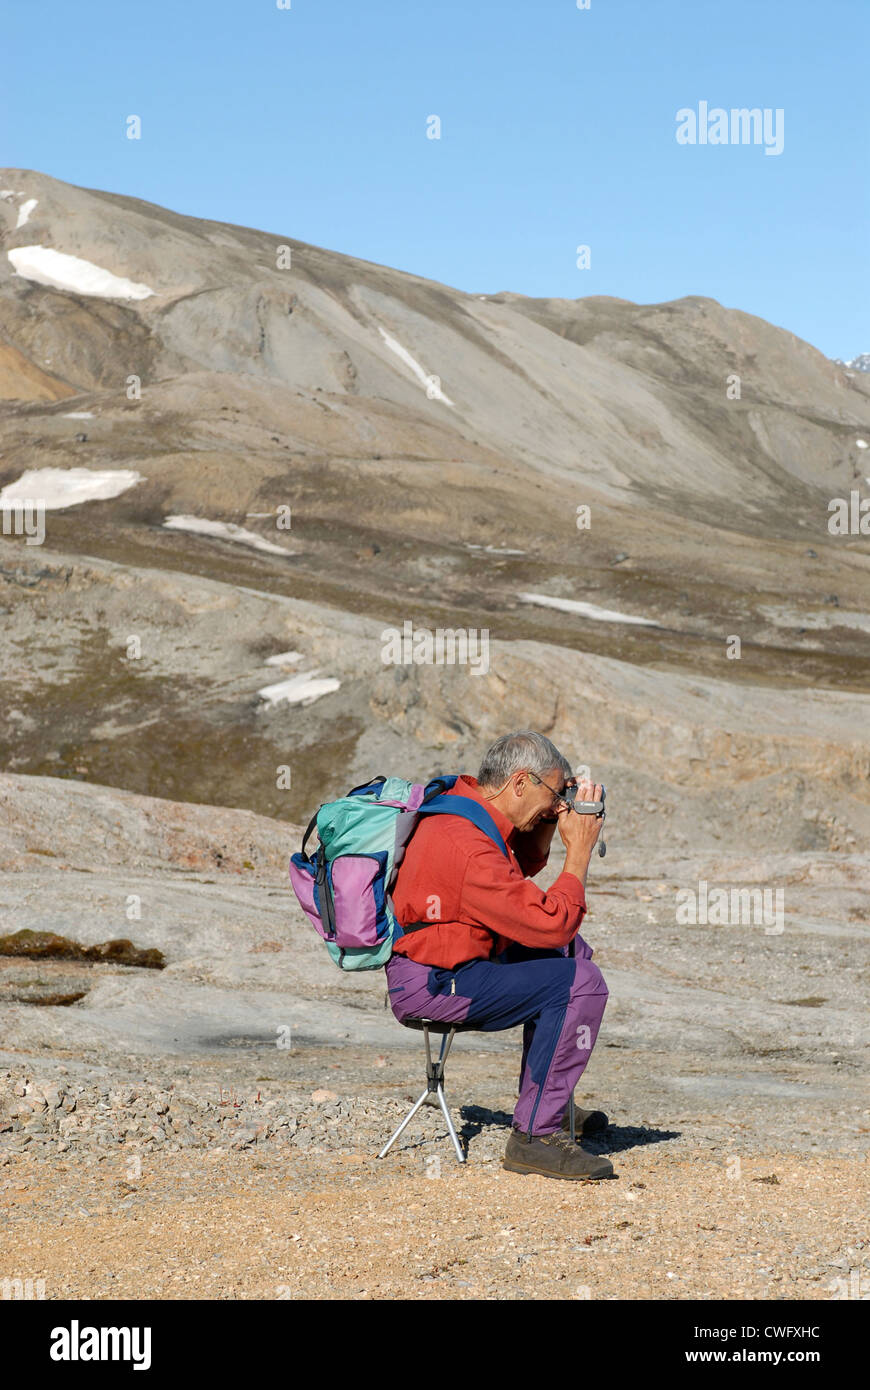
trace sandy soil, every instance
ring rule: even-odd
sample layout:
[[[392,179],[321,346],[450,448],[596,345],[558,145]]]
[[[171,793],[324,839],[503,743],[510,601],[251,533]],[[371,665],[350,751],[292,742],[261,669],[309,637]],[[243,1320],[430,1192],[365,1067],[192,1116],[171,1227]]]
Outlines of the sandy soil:
[[[378,1160],[363,1152],[282,1159],[224,1153],[199,1156],[162,1154],[147,1161],[137,1179],[121,1154],[86,1172],[60,1161],[47,1170],[22,1156],[7,1163],[0,1187],[7,1217],[0,1240],[0,1270],[6,1276],[44,1280],[45,1298],[293,1299],[297,1298],[446,1299],[830,1299],[870,1295],[870,1244],[865,1240],[868,1167],[861,1159],[799,1158],[772,1150],[742,1164],[739,1177],[700,1149],[673,1160],[642,1149],[622,1156],[614,1181],[578,1184],[508,1174],[493,1160],[460,1168],[442,1143]]]

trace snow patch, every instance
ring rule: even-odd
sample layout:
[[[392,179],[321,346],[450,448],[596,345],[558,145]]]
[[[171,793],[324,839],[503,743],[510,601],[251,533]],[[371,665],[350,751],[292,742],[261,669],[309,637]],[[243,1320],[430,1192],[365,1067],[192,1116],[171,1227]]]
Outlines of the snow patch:
[[[473,550],[479,551],[485,554],[502,555],[524,555],[526,552],[522,550],[504,547],[497,547],[490,545],[483,546],[479,544],[469,543],[467,548]]]
[[[40,284],[95,297],[140,300],[156,293],[148,286],[119,276],[86,260],[39,245],[10,249],[6,254],[20,276]]]
[[[63,418],[78,419],[89,419],[94,418],[93,412],[87,411],[76,411],[63,414]]]
[[[565,612],[578,614],[591,619],[608,622],[654,626],[660,626],[655,621],[602,608],[590,603],[530,593],[522,593],[517,596],[523,601],[545,607],[551,607]]]
[[[295,651],[288,652],[274,655],[266,659],[264,664],[271,666],[282,666],[291,665],[303,659],[303,654]]]
[[[306,673],[301,673],[285,681],[262,688],[258,693],[270,706],[283,702],[308,705],[323,696],[339,689],[341,682],[334,678],[325,678],[315,679],[320,672],[316,669]]]
[[[296,553],[265,539],[257,534],[235,524],[184,515],[175,515],[164,518],[164,527],[230,540],[272,554],[277,554],[286,558]]]
[[[16,230],[26,224],[29,218],[31,213],[37,205],[37,199],[29,199],[20,205],[16,225]]]
[[[107,500],[115,497],[143,479],[139,473],[129,470],[99,471],[82,468],[26,470],[19,479],[0,490],[0,505],[10,502],[31,500],[43,504],[47,510],[61,509],[93,500]]]
[[[856,444],[858,448],[863,450],[868,448],[868,442],[863,439],[857,439]]]
[[[403,346],[379,325],[379,331],[388,347],[408,366],[426,389],[430,399],[435,399],[452,406],[453,402],[442,392],[437,378],[427,373]]]

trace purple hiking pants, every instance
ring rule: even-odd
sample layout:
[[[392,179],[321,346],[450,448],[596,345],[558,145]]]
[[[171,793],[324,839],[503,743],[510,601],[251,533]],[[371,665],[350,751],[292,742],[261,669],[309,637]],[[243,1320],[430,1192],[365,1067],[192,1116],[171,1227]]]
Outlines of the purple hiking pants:
[[[519,1096],[513,1116],[514,1128],[536,1135],[553,1133],[560,1128],[572,1091],[586,1066],[595,1043],[609,993],[600,970],[591,960],[591,948],[578,940],[578,950],[586,953],[569,959],[560,950],[532,950],[515,944],[495,960],[476,960],[452,969],[428,966],[394,954],[385,967],[392,1010],[400,1022],[409,1017],[470,1024],[482,1031],[497,1031],[524,1024]]]

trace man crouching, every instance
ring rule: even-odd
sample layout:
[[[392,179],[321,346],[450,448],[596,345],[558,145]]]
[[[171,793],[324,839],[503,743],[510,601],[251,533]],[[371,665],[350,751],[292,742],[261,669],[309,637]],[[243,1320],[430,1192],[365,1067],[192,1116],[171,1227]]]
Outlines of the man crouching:
[[[585,885],[590,858],[602,826],[598,817],[574,814],[559,796],[574,780],[569,762],[548,739],[537,732],[522,731],[499,738],[486,752],[477,777],[459,776],[450,794],[470,798],[487,809],[507,848],[507,858],[487,834],[467,819],[446,815],[426,817],[416,828],[398,872],[392,901],[403,932],[385,969],[395,1018],[421,1017],[494,1031],[524,1024],[519,1094],[502,1166],[513,1172],[579,1180],[613,1177],[613,1164],[573,1142],[565,1131],[568,1102],[594,1047],[609,992],[600,971],[591,961],[592,950],[577,933],[586,910]],[[546,893],[529,880],[546,865],[555,827],[567,849],[564,869]],[[584,1135],[607,1128],[603,1112],[576,1110],[574,1116]],[[601,786],[581,781],[577,793],[579,800],[600,800]],[[575,939],[576,955],[568,958],[565,950]]]

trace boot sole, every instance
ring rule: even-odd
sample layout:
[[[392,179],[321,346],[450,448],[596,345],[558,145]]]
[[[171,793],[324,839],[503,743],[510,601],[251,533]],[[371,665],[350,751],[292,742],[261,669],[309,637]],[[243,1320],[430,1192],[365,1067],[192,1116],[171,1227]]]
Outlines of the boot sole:
[[[576,1181],[600,1181],[617,1176],[613,1172],[597,1174],[580,1174],[555,1172],[549,1169],[509,1161],[502,1159],[502,1166],[504,1170],[523,1175],[540,1175],[551,1178]]]

